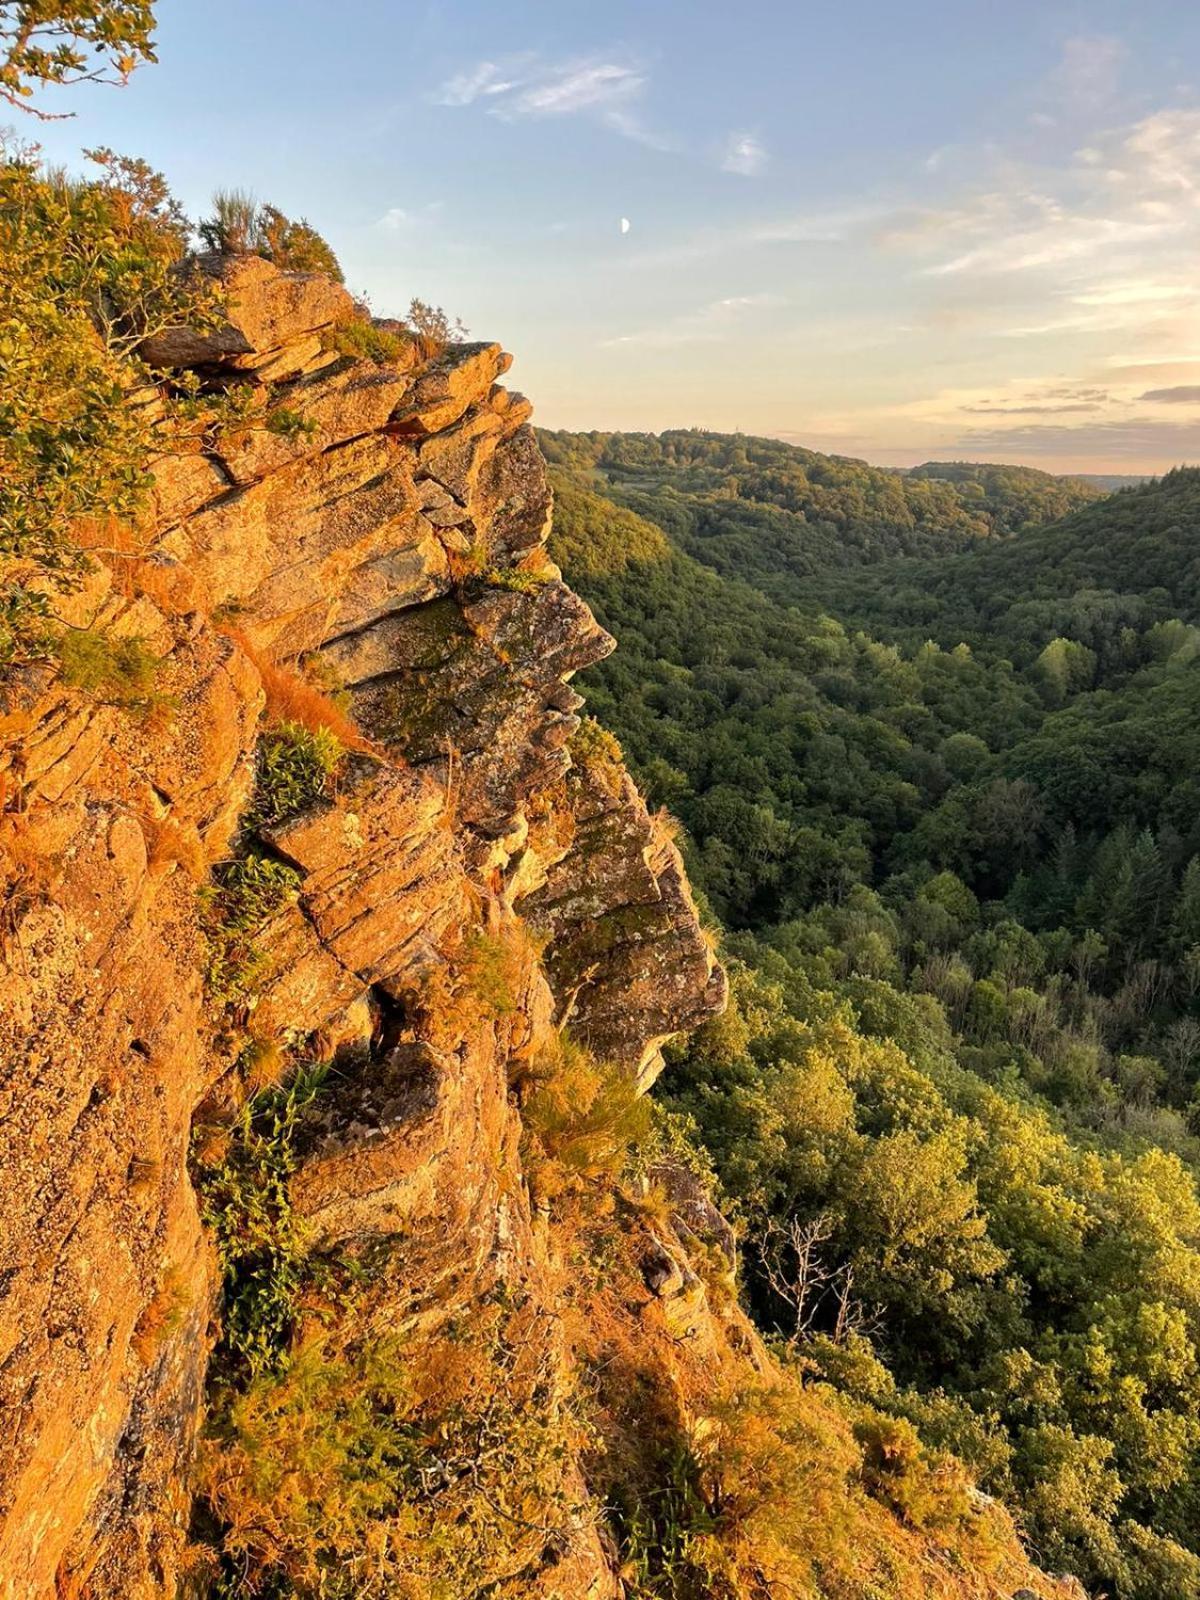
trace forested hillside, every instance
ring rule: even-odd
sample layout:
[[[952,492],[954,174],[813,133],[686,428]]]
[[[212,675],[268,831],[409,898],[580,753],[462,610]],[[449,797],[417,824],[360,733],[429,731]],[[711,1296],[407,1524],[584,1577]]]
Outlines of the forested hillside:
[[[908,473],[872,467],[856,459],[823,455],[775,440],[680,429],[662,434],[540,434],[549,460],[666,529],[681,548],[726,575],[747,577],[769,588],[790,580],[806,581],[820,571],[854,567],[889,556],[942,554],[1043,524],[1096,497],[1099,492],[1078,480],[1057,479],[1033,469],[932,463]]]
[[[1022,537],[1005,540],[985,474],[958,485],[992,498],[986,535],[964,533],[961,506],[939,498],[936,532],[915,513],[906,533],[883,525],[884,475],[859,467],[864,523],[846,500],[837,538],[767,506],[759,442],[677,433],[661,439],[551,436],[558,500],[553,553],[622,646],[584,685],[593,713],[616,733],[649,794],[684,823],[691,872],[729,933],[736,1004],[677,1053],[664,1087],[697,1125],[741,1225],[759,1323],[837,1383],[965,1458],[981,1486],[1019,1511],[1039,1559],[1123,1600],[1200,1596],[1200,1093],[1200,681],[1196,551],[1200,472],[1181,471],[1036,529],[1038,480]],[[890,508],[920,485],[942,497],[955,486],[922,476],[892,479]],[[1045,506],[1064,490],[1047,479]]]

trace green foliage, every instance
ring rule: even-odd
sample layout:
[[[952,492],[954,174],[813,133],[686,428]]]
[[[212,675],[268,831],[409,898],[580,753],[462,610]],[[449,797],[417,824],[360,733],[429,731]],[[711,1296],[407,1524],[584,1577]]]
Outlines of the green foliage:
[[[561,478],[580,488],[597,487],[624,509],[660,526],[677,546],[724,575],[746,577],[770,593],[801,600],[810,577],[824,569],[851,567],[887,556],[943,553],[1009,535],[1015,528],[1047,522],[1096,497],[1096,490],[1028,469],[976,468],[973,480],[920,468],[906,475],[847,458],[825,456],[775,440],[689,429],[659,434],[542,433],[543,448]]]
[[[59,634],[51,625],[49,596],[17,581],[6,585],[0,585],[0,672],[20,656],[28,660],[45,658],[55,655]]]
[[[294,896],[302,876],[294,868],[272,857],[251,851],[216,868],[213,884],[202,891],[202,924],[207,944],[205,978],[211,998],[220,1005],[251,1002],[265,972],[265,957],[255,939],[256,930]]]
[[[56,650],[65,684],[97,697],[128,705],[146,704],[152,694],[159,661],[147,650],[143,640],[136,637],[116,638],[97,629],[70,629],[57,639]]]
[[[155,59],[152,36],[154,0],[40,0],[8,0],[0,6],[0,97],[19,110],[43,116],[30,101],[38,86],[67,85],[89,81],[123,84],[138,65]]]
[[[289,865],[265,854],[250,853],[224,865],[216,874],[216,888],[210,902],[227,926],[240,930],[249,929],[259,925],[278,910],[293,894],[302,876]]]
[[[717,1532],[720,1524],[702,1497],[699,1464],[684,1438],[662,1444],[653,1465],[652,1482],[635,1493],[614,1496],[613,1519],[628,1581],[637,1600],[684,1600],[709,1591],[701,1568],[703,1543]]]
[[[616,1179],[625,1168],[632,1152],[647,1140],[652,1120],[649,1106],[630,1071],[595,1061],[585,1049],[565,1038],[560,1041],[560,1056],[522,1105],[522,1127],[526,1138],[525,1167],[530,1187],[537,1197],[548,1201],[588,1183]]]
[[[225,254],[256,254],[270,261],[284,271],[323,273],[339,283],[343,282],[342,270],[333,249],[306,220],[293,221],[273,205],[259,203],[251,193],[236,189],[217,191],[213,197],[213,214],[198,224],[199,236],[207,249]]]
[[[593,717],[583,716],[579,726],[571,736],[569,746],[573,759],[583,766],[616,769],[622,765],[623,757],[620,745],[616,738]]]
[[[479,575],[479,582],[486,587],[503,589],[512,592],[527,594],[535,593],[549,581],[544,574],[511,567],[501,568],[487,567]]]
[[[1055,521],[1101,495],[1101,490],[1084,479],[1052,475],[1029,467],[962,462],[948,463],[929,462],[909,470],[908,480],[935,480],[955,485],[966,505],[976,505],[987,514],[994,534],[1003,536]]]
[[[341,354],[356,358],[373,360],[378,366],[398,362],[406,363],[412,344],[411,337],[397,327],[380,326],[366,314],[335,326],[327,336],[331,347]]]
[[[185,320],[203,325],[217,314],[216,291],[211,281],[177,270],[186,246],[186,224],[158,174],[144,164],[101,150],[89,153],[101,170],[97,178],[76,181],[38,167],[35,152],[9,146],[0,153],[0,600],[9,641],[3,648],[10,660],[38,653],[45,641],[28,594],[72,587],[88,564],[75,535],[84,519],[106,526],[136,516],[148,488],[149,408],[125,405],[126,392],[149,376],[135,358],[139,341],[168,323]]]
[[[1200,1204],[1194,1180],[1177,1158],[1157,1152],[1102,1155],[1068,1138],[1023,1097],[989,1087],[956,1066],[940,1039],[911,1026],[909,1054],[859,1031],[830,995],[814,992],[779,956],[757,952],[771,976],[737,972],[735,1009],[676,1052],[664,1086],[671,1103],[694,1116],[726,1190],[744,1210],[754,1306],[768,1328],[783,1319],[759,1242],[765,1218],[821,1218],[818,1271],[810,1261],[807,1291],[814,1299],[807,1348],[829,1377],[967,1457],[988,1489],[1013,1499],[1045,1558],[1124,1593],[1168,1594],[1146,1585],[1140,1540],[1191,1542],[1187,1513],[1200,1467]],[[915,1448],[915,1437],[872,1422],[873,1443],[860,1433],[879,1496],[920,1524],[921,1472],[906,1482],[903,1504],[887,1485],[888,1462]],[[865,1359],[856,1326],[876,1326],[895,1379]],[[824,1286],[849,1284],[849,1324],[845,1299]],[[912,1061],[923,1050],[930,1065],[923,1072]]]
[[[307,1280],[305,1234],[291,1207],[287,1185],[297,1166],[297,1139],[305,1110],[319,1093],[327,1075],[327,1063],[300,1068],[286,1087],[269,1090],[246,1102],[234,1127],[223,1162],[198,1174],[204,1220],[216,1245],[223,1283],[222,1337],[218,1357],[224,1378],[278,1370],[288,1350],[302,1292]]]
[[[265,734],[260,741],[257,752],[255,786],[245,821],[249,828],[271,826],[292,817],[328,793],[345,755],[344,747],[328,728],[310,729],[296,722],[285,721]]]
[[[998,468],[924,469],[904,479],[750,440],[691,435],[547,437],[559,509],[551,550],[622,645],[584,684],[591,711],[617,734],[637,776],[684,821],[689,869],[708,901],[734,929],[735,1008],[671,1054],[662,1089],[671,1108],[693,1119],[742,1230],[753,1310],[766,1331],[800,1329],[800,1349],[834,1384],[875,1409],[857,1432],[873,1494],[919,1526],[952,1450],[1017,1511],[1043,1560],[1122,1600],[1166,1600],[1196,1591],[1200,1488],[1200,880],[1200,712],[1193,633],[1200,614],[1191,549],[1200,511],[1200,474],[1184,471],[1037,526],[1085,496],[1042,475],[1008,482]]]
[[[373,1565],[369,1543],[374,1525],[396,1510],[423,1456],[418,1429],[401,1419],[411,1391],[404,1348],[395,1338],[385,1338],[347,1354],[331,1348],[325,1340],[311,1339],[282,1368],[258,1374],[241,1392],[230,1393],[200,1452],[199,1481],[211,1511],[224,1522],[221,1541],[226,1595],[261,1593],[340,1600],[381,1590],[362,1588],[363,1569]],[[253,1573],[251,1586],[235,1578],[234,1573]]]
[[[469,331],[459,318],[451,318],[442,307],[433,305],[414,297],[411,301],[407,315],[407,324],[417,336],[427,357],[434,355],[450,345],[462,342],[466,338]]]
[[[459,981],[468,993],[474,1005],[486,1015],[495,1018],[510,1016],[517,1010],[521,973],[511,933],[493,933],[480,929],[472,932],[465,940],[456,965]]]

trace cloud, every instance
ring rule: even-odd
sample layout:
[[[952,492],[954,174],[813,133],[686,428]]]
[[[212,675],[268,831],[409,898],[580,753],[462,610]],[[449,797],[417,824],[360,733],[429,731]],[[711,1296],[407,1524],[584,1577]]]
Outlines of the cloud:
[[[748,132],[735,132],[730,134],[723,149],[720,165],[722,171],[743,176],[756,176],[764,170],[769,159],[766,147],[758,137]]]
[[[378,217],[373,225],[377,229],[392,233],[399,233],[415,227],[428,227],[443,209],[443,202],[439,200],[428,203],[414,210],[399,206],[391,207]]]
[[[1148,390],[1138,397],[1141,401],[1171,404],[1200,404],[1200,385],[1186,385]]]
[[[1044,159],[1038,167],[997,155],[980,186],[949,196],[943,205],[896,209],[878,231],[883,248],[910,257],[917,277],[959,285],[979,304],[1024,301],[1021,319],[991,331],[1015,338],[1122,330],[1151,325],[1169,311],[1180,319],[1200,313],[1200,289],[1193,270],[1200,243],[1200,110],[1170,107],[1125,126],[1094,129],[1088,143],[1055,162]],[[1019,290],[1002,290],[1004,280],[1028,280]]]
[[[969,405],[961,408],[965,413],[976,414],[1009,415],[1050,414],[1088,412],[1093,412],[1102,409],[1102,401],[1083,402],[1041,405],[1033,404],[1012,406],[996,405]]]
[[[495,62],[486,60],[447,79],[434,94],[435,103],[458,109],[484,103],[489,114],[506,121],[588,115],[623,136],[657,148],[668,148],[670,143],[646,127],[634,107],[649,83],[645,70],[635,63],[596,56],[549,62],[536,55],[522,55]]]
[[[410,212],[402,207],[391,207],[377,219],[375,226],[387,231],[398,232],[415,220]]]
[[[1060,63],[1052,77],[1052,92],[1068,101],[1085,107],[1096,105],[1110,98],[1114,92],[1127,52],[1121,40],[1109,35],[1077,35],[1064,41]]]
[[[777,294],[765,292],[716,299],[691,312],[671,318],[659,325],[600,341],[602,348],[638,346],[648,348],[671,348],[686,344],[720,342],[729,338],[747,317],[757,311],[779,308],[787,303],[786,298]]]
[[[954,447],[972,452],[999,452],[1010,458],[1028,456],[1090,458],[1099,462],[1119,460],[1173,462],[1200,460],[1200,428],[1137,419],[1072,425],[1034,423],[1008,428],[969,430],[956,441]]]
[[[483,61],[473,68],[455,75],[445,82],[435,96],[437,103],[448,106],[459,107],[472,105],[478,98],[505,94],[516,88],[519,79],[513,76],[511,68],[505,69],[493,62]]]
[[[637,69],[611,62],[593,61],[551,68],[541,79],[511,95],[501,105],[499,115],[519,117],[523,116],[540,117],[561,115],[622,104],[640,92],[647,80]]]

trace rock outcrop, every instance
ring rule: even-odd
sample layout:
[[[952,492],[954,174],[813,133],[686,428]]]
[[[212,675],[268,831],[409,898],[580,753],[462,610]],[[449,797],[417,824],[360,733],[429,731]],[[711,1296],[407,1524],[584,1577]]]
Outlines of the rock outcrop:
[[[262,833],[262,845],[296,872],[297,892],[257,935],[266,962],[254,1027],[293,1040],[319,1033],[355,1067],[325,1109],[295,1184],[295,1203],[321,1241],[437,1234],[437,1282],[455,1281],[461,1306],[501,1276],[534,1292],[545,1271],[527,1196],[513,1186],[519,1128],[508,1081],[567,1014],[596,1048],[650,1080],[658,1042],[722,1005],[722,977],[703,943],[678,855],[623,774],[591,775],[572,750],[580,702],[567,680],[614,646],[543,554],[551,503],[525,400],[498,385],[510,361],[496,344],[457,345],[423,364],[403,345],[384,365],[341,354],[329,334],[354,314],[348,295],[324,279],[283,274],[255,257],[203,263],[228,289],[227,324],[214,330],[167,329],[142,353],[158,366],[197,368],[207,383],[247,382],[294,425],[220,432],[154,460],[152,504],[129,559],[98,563],[70,620],[139,641],[157,658],[156,705],[135,711],[74,690],[40,667],[9,675],[0,708],[5,898],[0,933],[0,1197],[6,1220],[0,1256],[0,1593],[17,1600],[63,1593],[134,1598],[174,1593],[189,1515],[187,1464],[201,1412],[217,1285],[186,1161],[192,1121],[230,1085],[231,1053],[204,989],[205,943],[197,880],[232,851],[251,785],[264,704],[259,665],[306,657],[319,677],[344,689],[373,753],[354,756],[334,794]],[[455,1003],[456,953],[478,928],[505,939],[528,920],[546,946],[522,945],[513,1015],[482,1022]],[[614,1593],[608,1559],[591,1533],[558,1572],[547,1593]]]
[[[14,669],[0,680],[0,1593],[1,1600],[151,1600],[206,1591],[219,1561],[211,1500],[193,1500],[226,1376],[212,1375],[239,1315],[218,1243],[238,1222],[212,1173],[267,1090],[323,1063],[320,1093],[277,1114],[271,1202],[321,1269],[291,1306],[290,1349],[390,1351],[401,1340],[414,1405],[443,1383],[454,1402],[428,1434],[410,1514],[410,1594],[478,1592],[488,1537],[504,1542],[489,1594],[544,1600],[620,1600],[634,1580],[626,1546],[664,1493],[653,1473],[676,1471],[721,1410],[773,1379],[773,1363],[734,1300],[735,1238],[696,1173],[665,1149],[624,1186],[587,1187],[605,1140],[658,1074],[663,1041],[721,1011],[725,979],[700,925],[667,817],[650,815],[608,737],[584,723],[571,679],[615,646],[544,553],[552,503],[526,400],[500,385],[510,359],[495,343],[458,344],[427,360],[389,324],[374,341],[344,336],[358,312],[340,287],[250,257],[201,261],[227,294],[221,325],[161,331],[141,354],[251,402],[184,443],[161,434],[144,522],[99,556],[81,591],[58,599],[63,624],[153,659],[154,689],[75,688],[47,661]],[[337,777],[269,817],[252,811],[269,730],[307,705],[311,727],[343,726]],[[864,1527],[885,1528],[893,1570],[923,1574],[946,1600],[999,1595],[1032,1575],[1006,1525],[978,1582],[871,1501]],[[860,1461],[843,1418],[832,1442],[835,1498]],[[624,1510],[590,1476],[604,1460],[627,1477]],[[820,1406],[797,1387],[791,1437],[803,1439]],[[231,912],[238,870],[272,892]],[[420,1522],[427,1505],[451,1507],[435,1541]],[[453,1457],[463,1415],[473,1419],[472,1455]],[[143,391],[129,402],[161,411],[162,394]],[[265,1548],[252,1516],[243,1549]],[[775,1592],[755,1565],[754,1595]]]

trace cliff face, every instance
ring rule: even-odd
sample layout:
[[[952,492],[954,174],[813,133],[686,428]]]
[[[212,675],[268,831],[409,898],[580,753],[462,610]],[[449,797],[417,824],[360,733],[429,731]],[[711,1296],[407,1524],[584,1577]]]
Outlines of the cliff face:
[[[551,502],[525,399],[498,383],[510,360],[495,344],[460,345],[423,364],[402,348],[384,365],[336,353],[328,331],[353,315],[349,297],[324,279],[288,276],[256,260],[209,264],[229,280],[230,325],[214,335],[176,329],[157,342],[152,359],[265,386],[296,424],[207,437],[154,463],[153,515],[121,558],[104,555],[66,615],[76,625],[146,642],[166,704],[150,719],[63,687],[48,668],[26,668],[6,685],[0,775],[7,796],[0,1036],[4,1037],[0,1342],[0,1566],[6,1595],[171,1593],[190,1509],[186,1467],[202,1405],[217,1285],[187,1161],[192,1122],[234,1094],[233,1045],[201,978],[208,957],[195,878],[233,852],[263,723],[262,662],[306,656],[311,673],[346,690],[371,750],[352,759],[335,793],[261,834],[266,851],[297,873],[296,892],[255,936],[264,971],[253,1010],[255,1032],[294,1042],[315,1035],[345,1066],[293,1183],[294,1203],[319,1243],[407,1238],[406,1284],[434,1250],[415,1313],[433,1322],[485,1298],[498,1279],[549,1295],[544,1245],[519,1176],[519,1122],[508,1084],[568,1018],[574,1035],[650,1083],[661,1038],[721,1007],[724,981],[702,938],[676,850],[618,767],[570,753],[580,702],[567,680],[614,646],[543,554]],[[474,934],[506,950],[514,996],[490,1016],[464,999],[461,951]],[[603,1555],[593,1533],[578,1541],[564,1593],[606,1593]],[[379,1326],[401,1313],[379,1284],[371,1314]]]
[[[661,1042],[721,1011],[725,980],[702,933],[667,821],[649,815],[610,740],[580,718],[570,678],[614,647],[544,554],[551,502],[525,399],[499,384],[510,360],[495,344],[455,345],[428,359],[395,335],[356,356],[350,297],[323,278],[282,274],[261,260],[209,260],[229,292],[226,327],[168,330],[145,355],[261,404],[254,424],[199,418],[193,442],[153,461],[151,507],[141,528],[98,530],[94,572],[59,608],[69,627],[154,658],[152,694],[69,686],[53,663],[12,670],[0,690],[0,1595],[140,1600],[182,1593],[541,1596],[572,1600],[684,1592],[682,1529],[693,1515],[687,1571],[713,1595],[928,1593],[954,1597],[1006,1594],[1030,1575],[1006,1522],[953,1556],[868,1494],[865,1449],[798,1384],[787,1390],[733,1298],[733,1236],[693,1173],[661,1145],[615,1184],[622,1129],[659,1069]],[[337,722],[314,684],[336,694],[359,730],[319,791],[262,811],[263,761],[280,726]],[[367,1396],[384,1431],[327,1464]],[[855,1506],[835,1553],[813,1558]],[[318,1560],[296,1534],[318,1520]],[[128,397],[156,413],[156,391]]]

